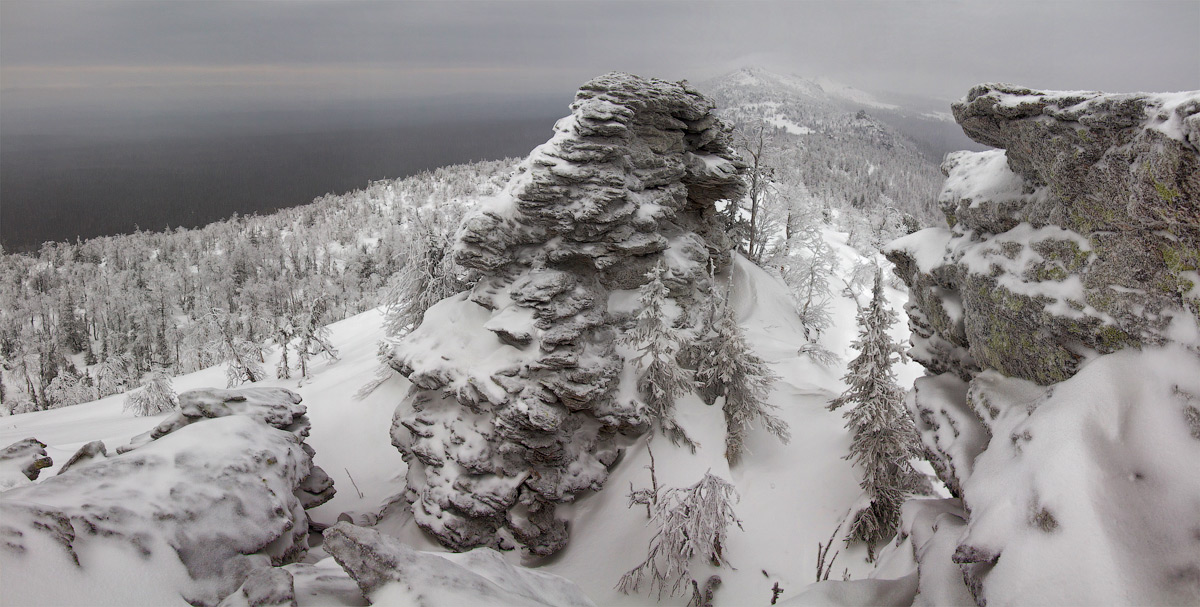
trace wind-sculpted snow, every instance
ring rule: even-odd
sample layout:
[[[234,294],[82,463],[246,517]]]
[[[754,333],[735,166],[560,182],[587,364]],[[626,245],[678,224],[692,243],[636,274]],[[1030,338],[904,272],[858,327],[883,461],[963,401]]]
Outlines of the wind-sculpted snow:
[[[467,553],[441,555],[417,551],[402,542],[371,529],[340,522],[325,531],[325,548],[359,585],[363,593],[375,605],[412,605],[434,607],[444,605],[589,607],[595,604],[574,584],[561,577],[508,564],[498,552],[488,548],[478,548]]]
[[[1000,151],[950,154],[943,166],[948,178],[939,199],[950,227],[926,229],[893,242],[886,253],[910,289],[909,315],[914,356],[931,374],[918,380],[908,402],[936,471],[962,505],[965,525],[946,514],[907,516],[905,534],[920,570],[918,603],[946,603],[966,589],[978,604],[1196,604],[1200,599],[1200,477],[1194,470],[1200,455],[1200,182],[1200,93],[1113,95],[1085,92],[1045,93],[1004,85],[983,85],[953,107],[967,135]],[[915,502],[905,509],[932,508]]]
[[[215,605],[240,586],[254,570],[298,561],[307,551],[309,520],[305,510],[333,496],[332,481],[312,462],[313,450],[303,442],[309,426],[297,394],[284,389],[263,388],[240,390],[198,390],[180,395],[181,411],[109,458],[99,447],[62,474],[0,494],[0,564],[6,601],[18,604],[73,602],[86,595],[93,604],[153,603],[171,595],[196,605]],[[130,576],[146,570],[145,588],[107,584],[101,578],[111,575]]]
[[[713,104],[687,86],[613,72],[586,83],[577,94],[571,114],[556,123],[554,136],[530,154],[501,195],[482,204],[460,227],[455,260],[482,276],[472,291],[440,302],[427,312],[424,323],[394,348],[391,364],[419,388],[397,409],[392,438],[409,463],[408,497],[418,524],[454,550],[497,545],[505,535],[540,555],[554,553],[567,542],[566,522],[555,516],[555,504],[571,500],[580,491],[600,488],[617,456],[615,434],[646,429],[644,407],[635,400],[614,398],[622,363],[613,346],[618,333],[608,307],[610,294],[640,287],[648,270],[661,261],[668,267],[664,281],[681,305],[706,297],[709,269],[727,267],[729,243],[715,217],[715,201],[740,196],[744,166],[730,147],[728,129],[712,114]]]

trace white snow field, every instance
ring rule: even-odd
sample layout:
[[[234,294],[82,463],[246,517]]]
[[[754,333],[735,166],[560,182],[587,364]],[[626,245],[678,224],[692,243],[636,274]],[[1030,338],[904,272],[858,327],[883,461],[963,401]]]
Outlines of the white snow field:
[[[715,572],[723,581],[716,594],[718,604],[768,604],[776,582],[782,589],[781,602],[797,595],[815,581],[818,542],[827,542],[840,521],[862,500],[858,473],[845,458],[850,440],[841,414],[825,410],[827,402],[843,390],[844,363],[855,355],[849,345],[857,334],[855,302],[841,295],[834,300],[834,326],[820,340],[843,360],[832,368],[823,368],[797,352],[805,337],[785,285],[745,259],[738,258],[730,274],[732,300],[750,343],[780,377],[769,399],[790,427],[792,438],[787,446],[757,427],[750,434],[742,462],[731,469],[724,457],[724,418],[719,406],[707,406],[693,394],[677,403],[679,421],[700,444],[695,454],[662,438],[632,440],[601,492],[584,496],[557,511],[570,520],[570,543],[553,557],[532,558],[515,551],[503,554],[508,562],[569,579],[598,605],[643,605],[659,602],[654,594],[623,595],[614,588],[621,576],[644,560],[653,531],[643,506],[627,508],[629,489],[649,487],[649,449],[653,450],[659,484],[665,487],[688,487],[709,471],[732,482],[741,498],[734,508],[743,529],[732,529],[724,553],[734,570],[695,562],[689,576],[702,582]],[[378,371],[377,342],[383,336],[381,311],[373,310],[330,325],[332,340],[342,359],[316,363],[309,380],[269,380],[256,385],[287,387],[301,394],[313,427],[307,441],[316,451],[315,461],[336,481],[337,496],[309,513],[318,524],[333,525],[344,512],[357,522],[378,511],[403,490],[406,466],[388,437],[393,415],[410,385],[398,373],[362,401],[353,395]],[[41,480],[52,476],[81,445],[99,438],[112,450],[158,424],[166,415],[138,418],[122,411],[123,394],[77,406],[0,418],[0,446],[33,436],[46,444],[55,466],[42,471]],[[328,582],[344,573],[322,549],[314,548],[301,566],[289,566],[296,578],[296,596],[301,605],[364,604],[351,585]],[[143,563],[136,572],[103,567],[85,569],[86,575],[109,577],[100,588],[132,583],[143,587],[136,593],[114,594],[114,602],[166,604],[180,564]],[[405,517],[389,517],[378,529],[421,551],[444,552]],[[829,579],[863,579],[873,570],[860,547],[847,551],[839,541],[833,551],[840,551]],[[175,391],[226,385],[223,366],[174,378]],[[827,233],[845,271],[863,258],[847,245],[844,233]],[[897,365],[900,385],[910,385],[921,372],[915,362]],[[661,604],[686,605],[691,593],[689,587],[682,595],[663,597]],[[898,311],[907,295],[888,288],[889,306]],[[892,328],[897,341],[906,342],[907,328],[900,321]],[[100,596],[79,597],[80,602],[107,602]]]

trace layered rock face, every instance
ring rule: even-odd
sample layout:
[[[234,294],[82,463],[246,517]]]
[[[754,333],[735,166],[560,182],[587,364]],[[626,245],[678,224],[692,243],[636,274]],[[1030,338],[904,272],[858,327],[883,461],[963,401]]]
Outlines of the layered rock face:
[[[313,449],[302,441],[310,428],[298,395],[285,389],[255,388],[238,390],[198,390],[180,394],[180,411],[109,458],[102,447],[86,445],[70,470],[37,483],[5,491],[0,499],[0,568],[4,573],[4,588],[15,603],[31,600],[53,603],[61,598],[79,600],[71,585],[83,583],[89,597],[98,604],[121,603],[119,586],[98,588],[94,579],[141,570],[177,572],[177,578],[146,581],[195,605],[215,605],[238,588],[254,571],[299,560],[306,554],[310,522],[305,511],[333,497],[332,480],[312,462]]]
[[[889,257],[915,293],[909,311],[918,340],[917,359],[935,372],[952,371],[966,380],[983,367],[1046,385],[1069,378],[1086,356],[1143,344],[1160,344],[1171,339],[1168,325],[1184,309],[1196,317],[1200,308],[1200,206],[1200,101],[1195,94],[1157,95],[1105,95],[1098,93],[1043,93],[1002,85],[977,86],[953,111],[970,137],[1003,150],[951,154],[942,167],[948,178],[939,200],[951,228],[922,231],[891,244]]]
[[[392,365],[416,385],[414,392],[397,410],[392,439],[408,461],[408,497],[417,523],[453,549],[498,545],[502,538],[515,540],[537,554],[551,554],[567,542],[566,524],[554,515],[555,505],[586,489],[600,489],[617,454],[614,438],[618,433],[644,431],[647,421],[639,401],[614,397],[623,364],[614,347],[614,315],[657,262],[665,262],[672,295],[684,308],[703,295],[710,267],[726,267],[729,245],[715,218],[715,201],[740,197],[744,166],[730,147],[728,129],[712,114],[713,104],[685,85],[615,73],[596,78],[579,89],[570,115],[556,123],[554,136],[528,156],[500,197],[487,201],[461,225],[455,252],[457,263],[480,274],[473,291],[441,302],[428,311],[423,324],[393,349]]]
[[[928,229],[895,241],[885,252],[910,290],[909,314],[914,357],[930,371],[910,393],[909,404],[938,473],[965,508],[967,524],[943,525],[946,537],[928,545],[957,545],[951,564],[918,555],[923,581],[941,566],[960,570],[964,586],[979,604],[1094,603],[1178,604],[1200,602],[1199,476],[1183,471],[1200,459],[1200,272],[1200,92],[1157,95],[1041,92],[1004,85],[982,85],[953,107],[956,118],[970,137],[1001,150],[950,154],[942,167],[948,178],[939,200],[950,227]]]

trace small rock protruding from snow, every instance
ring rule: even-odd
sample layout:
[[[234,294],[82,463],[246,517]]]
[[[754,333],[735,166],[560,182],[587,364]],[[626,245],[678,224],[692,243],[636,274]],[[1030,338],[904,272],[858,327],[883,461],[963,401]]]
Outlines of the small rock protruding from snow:
[[[53,461],[46,452],[46,445],[34,438],[28,438],[12,444],[0,451],[0,490],[35,480],[39,477],[40,471],[53,465]]]
[[[103,441],[92,441],[87,443],[74,453],[62,467],[58,470],[57,474],[61,475],[67,471],[76,467],[81,467],[93,461],[104,458],[108,456],[107,449]]]

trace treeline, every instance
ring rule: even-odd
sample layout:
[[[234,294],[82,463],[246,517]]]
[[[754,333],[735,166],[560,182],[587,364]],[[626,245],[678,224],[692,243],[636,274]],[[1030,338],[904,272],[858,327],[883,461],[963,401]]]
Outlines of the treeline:
[[[348,194],[323,196],[310,204],[263,216],[238,216],[197,229],[137,233],[70,243],[46,243],[37,254],[0,255],[0,408],[7,412],[35,411],[93,400],[136,387],[151,370],[177,375],[228,362],[231,385],[266,375],[261,366],[267,348],[281,347],[283,356],[275,376],[307,375],[309,358],[330,353],[323,326],[382,304],[414,252],[413,241],[448,240],[464,206],[502,189],[515,165],[514,159],[445,167],[408,178],[376,182]],[[428,235],[432,225],[443,233]]]
[[[33,411],[90,401],[137,387],[147,376],[178,375],[225,362],[230,385],[268,377],[307,376],[312,356],[337,356],[325,337],[325,325],[386,303],[388,335],[399,335],[418,323],[426,307],[461,288],[448,254],[463,208],[502,189],[517,161],[507,160],[446,167],[405,179],[374,182],[362,190],[319,198],[310,204],[263,216],[238,216],[197,229],[137,233],[70,243],[46,243],[37,254],[0,255],[0,411]],[[850,232],[851,244],[868,256],[893,237],[930,222],[938,175],[907,143],[865,115],[817,116],[801,106],[773,104],[761,112],[745,111],[754,104],[735,105],[730,117],[738,127],[737,144],[750,166],[748,196],[723,210],[724,225],[743,254],[784,279],[791,286],[811,341],[803,347],[816,358],[829,358],[817,340],[829,324],[829,305],[841,289],[861,292],[871,272],[866,268],[841,268],[823,235],[828,227]],[[799,136],[777,125],[780,116],[818,126],[819,130]],[[275,370],[262,369],[267,349],[280,348],[280,363]]]

